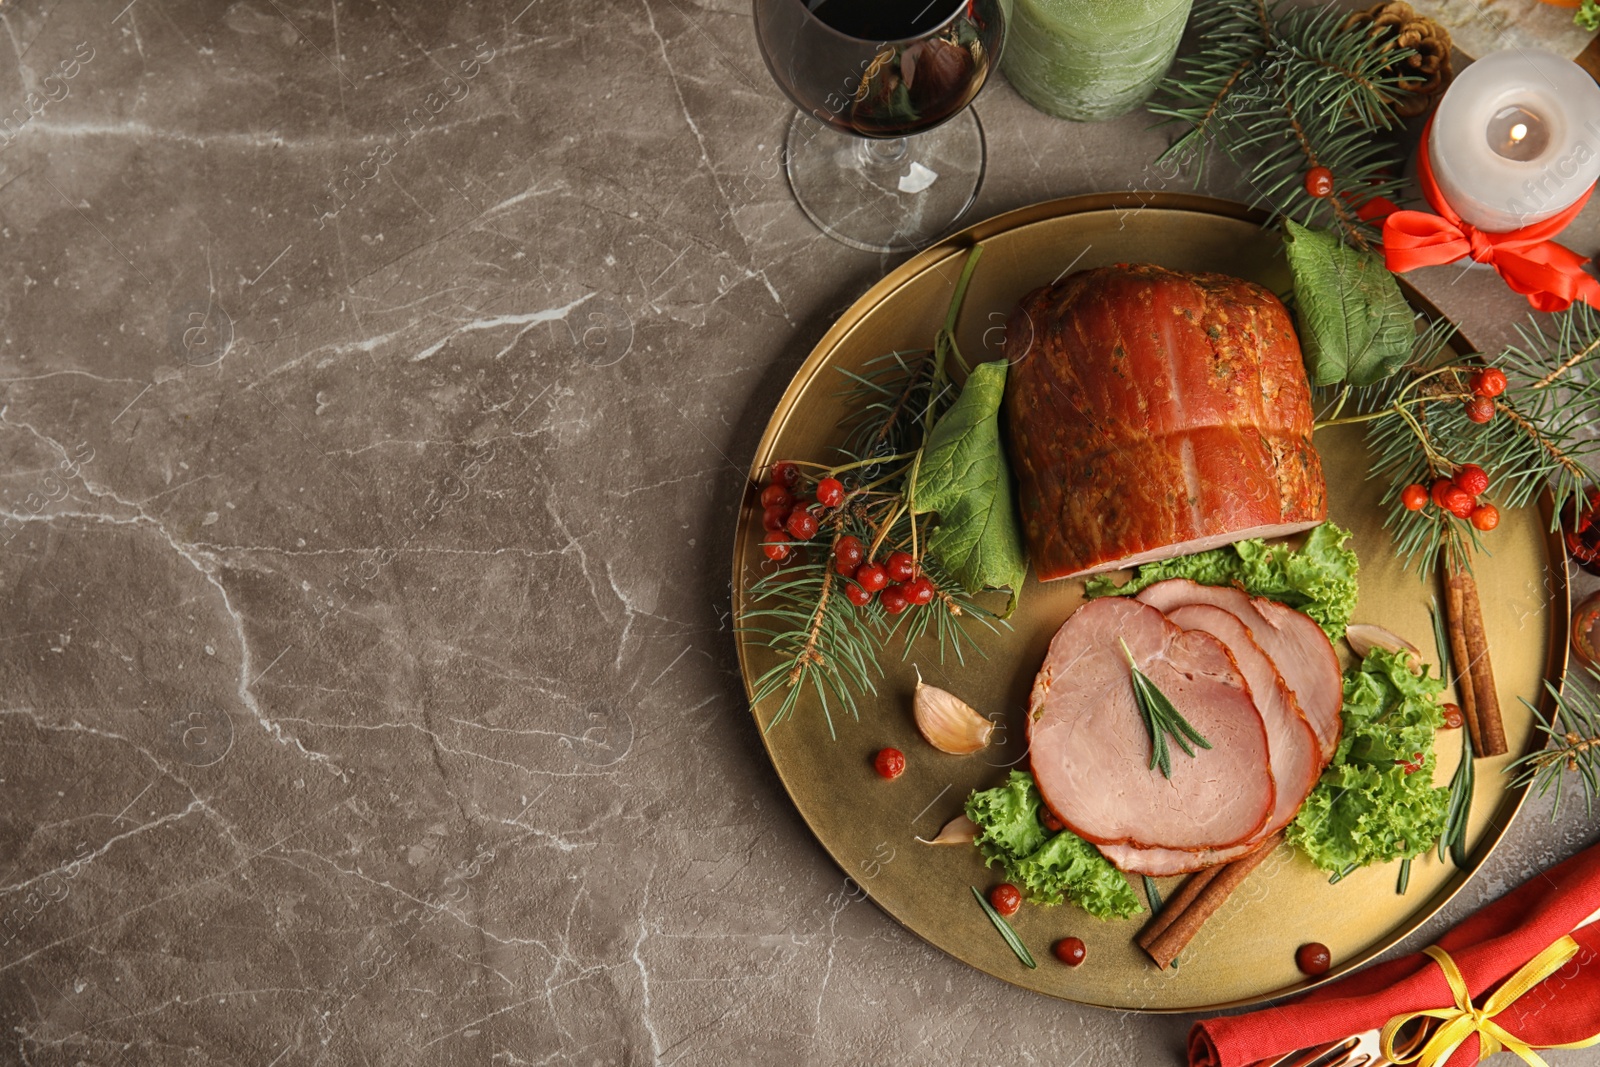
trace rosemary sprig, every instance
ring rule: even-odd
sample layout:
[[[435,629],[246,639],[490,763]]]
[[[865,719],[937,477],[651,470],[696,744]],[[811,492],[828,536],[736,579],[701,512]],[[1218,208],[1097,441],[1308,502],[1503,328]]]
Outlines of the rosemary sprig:
[[[1554,789],[1555,799],[1552,818],[1558,814],[1566,793],[1569,773],[1575,777],[1584,800],[1586,814],[1592,817],[1596,798],[1600,795],[1600,704],[1591,690],[1580,684],[1568,684],[1563,691],[1547,681],[1546,686],[1556,708],[1548,718],[1534,705],[1524,700],[1551,746],[1521,757],[1506,769],[1514,775],[1513,784],[1535,786],[1542,797]],[[1600,684],[1600,672],[1589,666],[1586,671],[1592,684]]]
[[[1407,892],[1411,871],[1412,857],[1405,857],[1401,862],[1398,875],[1396,889],[1397,895],[1403,895]]]
[[[1467,869],[1466,837],[1475,782],[1474,754],[1469,730],[1462,726],[1462,748],[1460,762],[1450,781],[1445,824],[1437,845],[1438,859],[1443,862],[1447,852],[1458,869]],[[1450,680],[1450,659],[1443,615],[1435,598],[1430,608],[1442,676],[1447,684]]]
[[[969,886],[975,898],[999,933],[1020,961],[1028,968],[1036,969],[1037,965],[1027,948],[1005,918],[1000,915],[977,888]]]
[[[1162,904],[1162,898],[1157,885],[1152,877],[1148,875],[1142,875],[1143,885],[1152,916],[1160,911]]]
[[[1170,737],[1192,759],[1196,754],[1189,741],[1208,751],[1212,746],[1176,709],[1170,700],[1137,666],[1125,640],[1118,638],[1129,664],[1135,696],[1151,738],[1151,755],[1148,768],[1159,767],[1164,777],[1171,779],[1171,758],[1166,739]]]

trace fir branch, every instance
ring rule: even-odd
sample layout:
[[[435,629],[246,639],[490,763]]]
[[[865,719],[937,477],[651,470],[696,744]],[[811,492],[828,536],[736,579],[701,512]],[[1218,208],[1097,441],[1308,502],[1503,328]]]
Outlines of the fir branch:
[[[1535,787],[1541,797],[1554,790],[1555,797],[1552,818],[1558,815],[1567,791],[1569,778],[1574,777],[1584,800],[1586,813],[1592,818],[1596,796],[1600,796],[1600,702],[1590,689],[1581,684],[1568,684],[1562,690],[1547,681],[1546,686],[1555,708],[1548,718],[1525,698],[1523,702],[1532,712],[1536,723],[1546,736],[1547,747],[1519,758],[1506,769],[1514,775],[1513,785]],[[1589,666],[1587,673],[1591,684],[1600,685],[1600,672]]]

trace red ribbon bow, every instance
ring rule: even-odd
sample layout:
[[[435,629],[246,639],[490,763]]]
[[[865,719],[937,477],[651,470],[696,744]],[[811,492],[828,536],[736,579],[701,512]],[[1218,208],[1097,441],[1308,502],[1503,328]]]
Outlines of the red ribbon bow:
[[[1593,190],[1593,186],[1563,211],[1541,222],[1507,233],[1487,233],[1463,221],[1444,199],[1434,178],[1428,148],[1431,121],[1418,156],[1419,181],[1425,198],[1437,214],[1420,211],[1396,211],[1386,216],[1383,226],[1383,249],[1387,267],[1396,274],[1421,267],[1455,262],[1465,256],[1492,266],[1513,290],[1526,296],[1536,310],[1550,312],[1566,310],[1577,298],[1600,308],[1600,282],[1582,270],[1588,258],[1550,240],[1580,213]]]

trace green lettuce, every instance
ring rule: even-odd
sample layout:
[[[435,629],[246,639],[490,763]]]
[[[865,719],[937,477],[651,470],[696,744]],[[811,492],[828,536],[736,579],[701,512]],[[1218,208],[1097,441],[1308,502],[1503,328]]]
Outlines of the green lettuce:
[[[1237,586],[1252,595],[1275,600],[1297,609],[1314,619],[1333,641],[1342,637],[1356,606],[1358,560],[1354,550],[1344,547],[1351,534],[1332,523],[1325,523],[1311,530],[1298,550],[1284,545],[1269,546],[1262,539],[1252,539],[1190,555],[1143,564],[1129,581],[1119,587],[1108,574],[1088,579],[1086,596],[1131,595],[1168,578],[1186,578],[1205,585]]]
[[[1049,834],[1038,820],[1042,800],[1030,773],[1012,770],[1004,784],[993,789],[973,792],[966,804],[966,814],[981,828],[975,842],[989,867],[1000,866],[1007,878],[1037,904],[1058,904],[1068,899],[1100,919],[1128,918],[1144,908],[1128,881],[1091,845],[1067,830]]]
[[[1435,731],[1444,723],[1437,699],[1445,686],[1424,667],[1421,675],[1410,673],[1406,654],[1372,649],[1361,663],[1344,672],[1343,735],[1331,762],[1287,832],[1288,839],[1324,870],[1334,871],[1418,855],[1428,850],[1444,830],[1449,789],[1433,787]],[[1422,767],[1407,775],[1404,764],[1420,762]]]

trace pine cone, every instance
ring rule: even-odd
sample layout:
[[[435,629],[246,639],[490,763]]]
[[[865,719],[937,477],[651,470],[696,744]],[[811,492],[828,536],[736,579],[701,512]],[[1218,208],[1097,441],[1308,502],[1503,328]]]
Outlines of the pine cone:
[[[1412,49],[1416,52],[1402,61],[1398,72],[1404,95],[1391,102],[1396,113],[1407,118],[1429,112],[1448,86],[1453,76],[1450,59],[1451,41],[1448,31],[1436,21],[1419,15],[1403,0],[1389,0],[1364,11],[1351,14],[1342,25],[1347,30],[1366,27],[1368,36],[1384,50]]]

